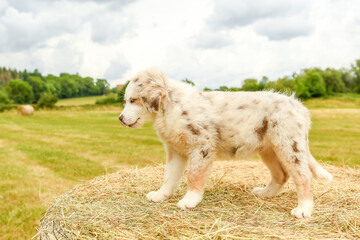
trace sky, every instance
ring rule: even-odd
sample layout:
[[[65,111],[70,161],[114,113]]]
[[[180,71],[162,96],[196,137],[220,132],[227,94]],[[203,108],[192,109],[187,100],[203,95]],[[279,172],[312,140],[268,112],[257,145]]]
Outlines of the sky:
[[[16,69],[39,70],[42,74],[78,73],[82,76],[107,79],[112,86],[123,83],[140,71],[149,68],[157,68],[171,78],[179,80],[187,78],[193,81],[198,87],[241,86],[243,79],[266,76],[273,80],[310,67],[318,67],[349,68],[360,56],[360,1],[356,0],[219,0],[69,0],[0,0],[0,66]]]

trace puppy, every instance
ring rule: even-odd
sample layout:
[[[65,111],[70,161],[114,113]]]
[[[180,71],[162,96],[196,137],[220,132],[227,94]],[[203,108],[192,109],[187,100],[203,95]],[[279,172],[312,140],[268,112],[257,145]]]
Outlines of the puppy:
[[[163,201],[169,198],[177,188],[186,166],[188,166],[187,177],[188,188],[186,194],[178,203],[178,207],[185,210],[193,208],[202,201],[205,182],[215,158],[241,158],[258,153],[271,172],[271,179],[265,188],[254,188],[253,193],[259,197],[271,197],[278,194],[291,175],[294,180],[298,194],[298,206],[292,210],[291,214],[297,218],[306,218],[311,216],[313,209],[313,195],[311,185],[312,177],[318,177],[328,182],[332,182],[332,175],[319,165],[310,153],[309,147],[308,134],[310,126],[310,115],[307,109],[295,98],[271,92],[202,92],[187,84],[169,79],[161,72],[152,69],[141,72],[130,81],[125,93],[125,107],[119,117],[122,125],[137,129],[147,122],[152,121],[159,137],[164,144],[167,156],[163,183],[159,190],[150,192],[146,196],[148,200],[155,202]]]

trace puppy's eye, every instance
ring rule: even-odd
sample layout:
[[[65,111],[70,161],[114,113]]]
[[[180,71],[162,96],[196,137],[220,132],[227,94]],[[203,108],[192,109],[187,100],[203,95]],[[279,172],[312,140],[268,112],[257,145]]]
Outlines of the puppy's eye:
[[[134,103],[136,100],[137,99],[130,98],[130,103]]]

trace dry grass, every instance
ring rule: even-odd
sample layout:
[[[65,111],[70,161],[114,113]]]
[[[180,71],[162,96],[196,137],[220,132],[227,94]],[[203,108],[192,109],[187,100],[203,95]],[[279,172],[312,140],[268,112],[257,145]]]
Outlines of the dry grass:
[[[180,238],[203,239],[346,239],[360,238],[360,171],[349,168],[342,168],[329,165],[325,167],[335,176],[332,186],[324,186],[317,182],[313,183],[315,198],[315,211],[311,219],[297,220],[290,216],[290,210],[296,206],[296,192],[292,182],[288,183],[280,196],[270,199],[259,199],[251,193],[252,187],[264,185],[269,177],[269,173],[260,162],[246,161],[221,161],[215,163],[213,172],[208,184],[204,199],[195,210],[187,211],[180,211],[176,206],[177,202],[185,192],[185,184],[183,184],[177,194],[168,201],[161,203],[149,203],[145,197],[146,193],[160,186],[163,174],[163,166],[121,170],[122,171],[97,178],[91,181],[76,187],[68,193],[56,199],[43,218],[37,235],[38,239],[176,239]]]

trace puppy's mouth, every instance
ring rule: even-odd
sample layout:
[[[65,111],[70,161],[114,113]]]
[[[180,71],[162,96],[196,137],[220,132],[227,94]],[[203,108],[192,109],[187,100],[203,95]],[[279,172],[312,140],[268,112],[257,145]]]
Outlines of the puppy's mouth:
[[[137,124],[139,119],[141,118],[139,117],[134,123],[130,124],[126,124],[125,122],[121,121],[121,124],[124,126],[132,127],[136,125]]]

